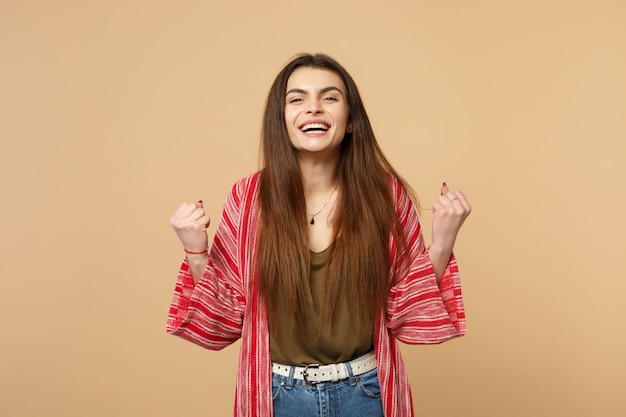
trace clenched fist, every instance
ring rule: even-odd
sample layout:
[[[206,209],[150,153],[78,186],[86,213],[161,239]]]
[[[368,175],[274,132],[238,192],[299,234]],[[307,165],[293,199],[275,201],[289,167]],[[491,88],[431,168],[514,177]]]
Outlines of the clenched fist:
[[[444,182],[441,191],[441,195],[437,201],[433,204],[433,211],[434,215],[432,231],[432,245],[452,249],[457,235],[462,225],[471,212],[471,206],[462,191],[450,191]]]
[[[206,214],[204,210],[202,200],[194,204],[186,203],[182,203],[170,218],[170,224],[178,236],[186,252],[194,281],[197,282],[202,274],[208,262],[208,256],[206,252],[208,245],[208,235],[206,230],[210,223],[210,219]],[[196,252],[198,254],[189,254]]]
[[[445,182],[441,189],[441,194],[438,200],[434,203],[432,208],[434,217],[432,227],[432,241],[429,252],[437,278],[440,279],[447,265],[452,254],[456,238],[460,229],[464,222],[471,212],[471,206],[462,191],[450,191]]]

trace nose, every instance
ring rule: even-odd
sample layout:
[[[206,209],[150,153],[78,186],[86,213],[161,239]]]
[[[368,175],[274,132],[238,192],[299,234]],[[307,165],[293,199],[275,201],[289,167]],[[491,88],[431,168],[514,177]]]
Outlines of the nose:
[[[319,100],[310,100],[309,103],[307,111],[308,114],[318,114],[322,112],[323,110],[322,106]]]

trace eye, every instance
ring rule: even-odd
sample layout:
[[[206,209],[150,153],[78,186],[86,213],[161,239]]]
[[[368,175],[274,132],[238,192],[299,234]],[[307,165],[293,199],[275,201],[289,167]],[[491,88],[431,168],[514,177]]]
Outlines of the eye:
[[[338,99],[336,97],[332,96],[328,96],[323,98],[324,101],[338,101]]]
[[[303,99],[299,97],[293,97],[288,100],[289,103],[297,103],[303,101]]]

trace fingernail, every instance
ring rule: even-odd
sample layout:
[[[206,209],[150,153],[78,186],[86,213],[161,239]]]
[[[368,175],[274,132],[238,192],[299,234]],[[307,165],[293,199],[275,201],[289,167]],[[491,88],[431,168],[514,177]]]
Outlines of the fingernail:
[[[447,187],[447,185],[445,181],[442,183],[442,188],[445,187]],[[443,192],[441,192],[440,195],[443,195]]]

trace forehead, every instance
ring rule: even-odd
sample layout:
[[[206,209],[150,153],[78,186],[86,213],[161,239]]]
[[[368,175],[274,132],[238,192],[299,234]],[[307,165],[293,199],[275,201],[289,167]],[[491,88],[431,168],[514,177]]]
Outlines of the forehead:
[[[345,93],[346,89],[341,77],[333,71],[323,68],[301,67],[293,71],[288,80],[287,84],[286,91],[296,88],[308,91],[314,91],[329,87],[336,87]]]

